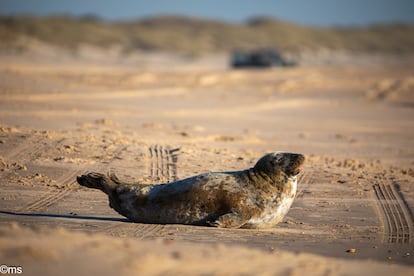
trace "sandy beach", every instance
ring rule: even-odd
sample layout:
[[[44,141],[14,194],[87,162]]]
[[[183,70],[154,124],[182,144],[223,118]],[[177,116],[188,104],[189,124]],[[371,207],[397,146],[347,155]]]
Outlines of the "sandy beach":
[[[233,70],[222,57],[188,59],[152,54],[152,58],[137,56],[137,62],[120,63],[99,57],[93,60],[4,55],[0,57],[0,260],[3,265],[23,267],[23,275],[114,275],[163,275],[167,274],[194,275],[356,275],[413,275],[414,255],[414,186],[414,66],[405,63],[373,64],[310,64],[289,68]],[[107,197],[101,192],[84,188],[76,183],[76,176],[90,171],[115,172],[122,180],[149,183],[163,183],[205,172],[242,170],[253,166],[259,157],[271,151],[290,151],[305,154],[307,159],[304,171],[299,177],[298,194],[286,218],[274,228],[262,230],[220,229],[205,227],[131,223],[109,207]]]

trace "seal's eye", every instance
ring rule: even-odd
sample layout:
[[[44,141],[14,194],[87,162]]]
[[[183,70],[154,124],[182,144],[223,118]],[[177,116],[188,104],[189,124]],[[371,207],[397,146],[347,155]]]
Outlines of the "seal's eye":
[[[274,159],[270,160],[271,169],[275,172],[282,170],[284,170],[284,162],[283,164],[282,160],[278,159]]]

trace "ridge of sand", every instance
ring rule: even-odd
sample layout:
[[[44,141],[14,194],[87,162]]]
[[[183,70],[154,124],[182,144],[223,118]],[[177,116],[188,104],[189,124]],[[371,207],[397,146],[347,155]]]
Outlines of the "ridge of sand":
[[[141,241],[129,238],[115,238],[99,234],[89,235],[82,233],[71,232],[61,228],[54,229],[42,227],[30,229],[14,224],[0,227],[0,256],[3,264],[22,267],[24,275],[138,275],[277,275],[353,275],[357,273],[361,275],[412,275],[412,268],[401,265],[392,265],[371,261],[352,261],[333,258],[325,258],[312,254],[301,253],[296,255],[282,250],[269,253],[237,246],[212,245],[210,244],[177,242],[170,239],[159,239],[151,241]]]

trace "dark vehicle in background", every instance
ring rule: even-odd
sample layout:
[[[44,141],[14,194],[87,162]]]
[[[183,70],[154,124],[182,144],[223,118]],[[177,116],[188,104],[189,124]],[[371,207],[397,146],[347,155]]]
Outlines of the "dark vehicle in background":
[[[274,49],[258,49],[260,50],[249,51],[251,52],[241,51],[233,51],[232,57],[231,64],[233,68],[254,67],[285,67],[298,65],[295,62],[286,60],[279,52]]]

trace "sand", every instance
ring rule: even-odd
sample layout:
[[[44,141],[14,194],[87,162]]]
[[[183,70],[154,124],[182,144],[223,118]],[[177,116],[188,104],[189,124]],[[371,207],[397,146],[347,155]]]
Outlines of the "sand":
[[[76,59],[43,59],[0,56],[0,259],[2,264],[21,266],[25,275],[84,275],[92,273],[129,275],[135,273],[157,275],[168,273],[234,275],[246,274],[271,275],[300,275],[312,273],[316,275],[390,275],[411,275],[413,266],[414,154],[414,67],[406,64],[310,65],[284,69],[230,70],[224,62],[176,60],[164,55],[162,59],[148,60],[139,64]],[[276,228],[261,230],[219,229],[204,227],[131,223],[111,209],[104,193],[80,187],[76,182],[76,175],[91,171],[104,172],[115,171],[122,180],[149,183],[162,183],[204,172],[239,170],[251,167],[263,153],[280,150],[299,152],[308,156],[305,169],[299,180],[298,194],[286,218]]]

